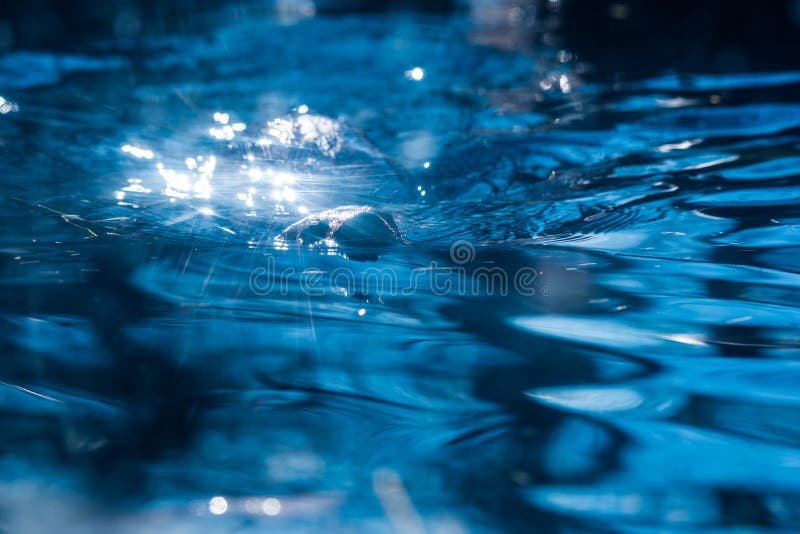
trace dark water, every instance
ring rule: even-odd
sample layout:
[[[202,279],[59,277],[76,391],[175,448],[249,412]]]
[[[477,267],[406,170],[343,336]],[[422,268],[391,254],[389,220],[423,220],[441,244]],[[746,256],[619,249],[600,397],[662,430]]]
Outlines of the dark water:
[[[0,293],[0,470],[0,531],[6,532],[296,532],[312,530],[383,532],[791,532],[800,529],[800,268],[800,72],[662,75],[609,83],[557,44],[529,45],[526,13],[388,14],[317,16],[301,1],[275,13],[219,8],[197,13],[194,26],[171,36],[97,40],[85,54],[12,51],[0,58]]]

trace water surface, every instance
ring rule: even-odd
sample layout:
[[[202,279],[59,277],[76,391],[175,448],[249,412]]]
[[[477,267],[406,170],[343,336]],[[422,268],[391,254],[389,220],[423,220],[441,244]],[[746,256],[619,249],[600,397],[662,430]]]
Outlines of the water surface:
[[[316,14],[299,2],[292,11],[209,9],[195,14],[194,25],[178,33],[95,40],[78,52],[13,50],[0,57],[0,344],[1,531],[233,531],[504,532],[789,532],[800,528],[800,311],[800,207],[800,72],[663,74],[611,83],[566,49],[527,39],[542,19],[495,19],[479,9],[448,14]],[[280,233],[305,217],[345,206],[368,207],[398,226],[399,237],[370,225],[350,243],[339,234],[298,242]]]

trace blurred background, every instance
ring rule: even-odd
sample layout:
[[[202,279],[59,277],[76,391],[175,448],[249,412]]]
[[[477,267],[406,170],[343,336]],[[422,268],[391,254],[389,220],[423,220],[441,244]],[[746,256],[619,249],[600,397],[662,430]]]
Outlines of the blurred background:
[[[389,0],[380,1],[278,0],[227,1],[217,0],[77,0],[71,3],[52,0],[31,0],[7,3],[0,14],[0,50],[45,49],[68,51],[85,50],[102,39],[142,39],[174,33],[200,31],[208,24],[206,12],[220,8],[236,16],[243,17],[273,13],[290,23],[315,13],[324,16],[387,13],[451,14],[468,11],[477,23],[494,28],[497,39],[520,39],[530,45],[543,39],[548,45],[560,44],[607,76],[631,71],[653,73],[668,70],[680,71],[729,72],[772,69],[796,63],[794,52],[800,42],[800,1],[778,0],[766,2],[711,0],[674,0],[669,2],[589,0],[531,0],[527,1],[479,0]]]

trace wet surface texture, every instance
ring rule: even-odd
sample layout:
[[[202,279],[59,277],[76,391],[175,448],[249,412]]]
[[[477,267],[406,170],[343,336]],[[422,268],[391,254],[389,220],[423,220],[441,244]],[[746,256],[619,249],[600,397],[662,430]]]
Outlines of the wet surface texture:
[[[179,30],[97,39],[77,52],[18,50],[0,56],[0,473],[0,532],[192,531],[477,532],[790,532],[800,529],[800,181],[800,71],[633,74],[614,82],[547,37],[549,14],[518,9],[511,18],[482,9],[347,13],[304,2],[279,2],[280,9],[203,7]]]

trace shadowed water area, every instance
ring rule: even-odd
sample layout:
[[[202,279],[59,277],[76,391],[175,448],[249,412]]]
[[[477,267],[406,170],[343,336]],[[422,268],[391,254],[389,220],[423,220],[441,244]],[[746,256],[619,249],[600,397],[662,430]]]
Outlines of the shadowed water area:
[[[543,5],[362,12],[303,2],[204,7],[168,18],[167,30],[148,23],[146,11],[115,21],[115,35],[87,34],[73,47],[11,48],[0,61],[0,532],[522,532],[791,532],[800,529],[800,126],[800,70],[678,72],[645,67],[617,78],[573,52],[553,28],[559,14]]]

